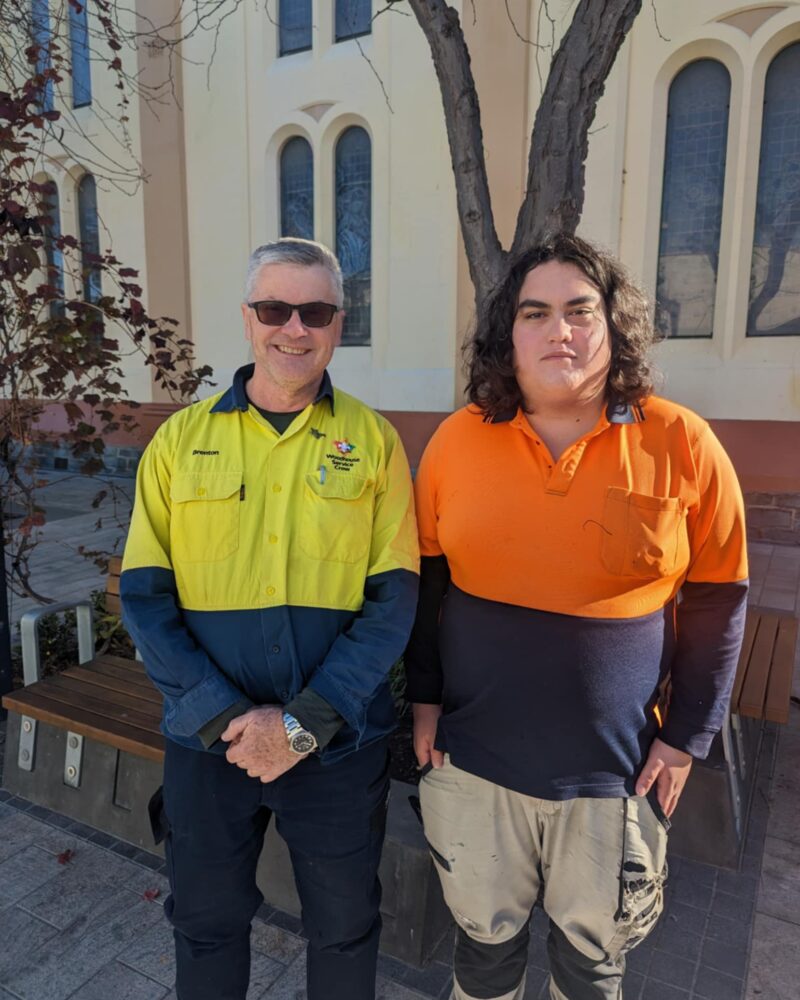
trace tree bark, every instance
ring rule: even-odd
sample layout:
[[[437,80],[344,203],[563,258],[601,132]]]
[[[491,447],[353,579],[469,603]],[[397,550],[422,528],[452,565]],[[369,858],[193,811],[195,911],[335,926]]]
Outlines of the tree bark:
[[[456,188],[458,213],[472,281],[476,292],[476,302],[481,303],[500,279],[505,256],[495,228],[485,161],[479,102],[471,67],[470,58],[457,12],[444,0],[409,0],[410,5],[428,41],[440,86]]]
[[[621,46],[642,6],[642,0],[580,0],[570,25],[553,59],[544,92],[535,117],[529,156],[527,189],[518,217],[511,253],[517,253],[538,240],[547,232],[565,231],[574,232],[580,220],[584,198],[585,162],[588,150],[588,134],[607,78]]]

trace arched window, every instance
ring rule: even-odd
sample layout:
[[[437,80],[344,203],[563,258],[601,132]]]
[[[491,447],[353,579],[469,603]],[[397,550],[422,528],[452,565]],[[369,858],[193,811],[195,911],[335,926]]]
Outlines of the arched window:
[[[781,51],[772,61],[766,76],[751,276],[747,336],[773,336],[800,335],[800,100],[800,43],[795,43]]]
[[[78,211],[82,258],[83,296],[85,301],[93,303],[97,302],[101,296],[101,271],[93,257],[100,254],[97,207],[95,178],[90,174],[85,174],[78,185]]]
[[[313,155],[309,142],[303,138],[298,136],[288,140],[281,151],[280,162],[281,236],[291,236],[313,239],[314,229]]]
[[[43,226],[43,234],[46,265],[46,274],[45,283],[56,291],[49,303],[49,312],[51,319],[64,316],[64,288],[63,253],[57,243],[61,235],[59,198],[57,187],[53,181],[47,181],[44,186],[43,199],[43,207],[47,218]]]
[[[51,65],[49,48],[51,40],[50,31],[49,0],[31,0],[31,34],[33,44],[37,47],[36,62],[36,74],[42,74],[49,70]],[[41,111],[53,111],[53,79],[48,79],[41,94]]]
[[[671,337],[712,337],[713,329],[722,214],[731,82],[727,68],[716,60],[702,59],[687,65],[673,80],[669,93],[657,283],[657,324],[664,335]]]
[[[371,144],[369,136],[363,128],[354,126],[345,130],[337,141],[335,155],[336,220],[336,252],[341,264],[344,278],[346,316],[343,334],[343,344],[370,344],[371,274]]]
[[[371,33],[372,5],[372,0],[336,0],[336,13],[335,36],[337,42]]]
[[[310,49],[312,45],[312,7],[311,0],[280,0],[279,7],[279,52],[281,56]]]
[[[70,5],[69,9],[72,91],[72,102],[74,108],[83,107],[91,104],[91,81],[89,55],[89,43],[86,0],[82,0],[80,8]]]

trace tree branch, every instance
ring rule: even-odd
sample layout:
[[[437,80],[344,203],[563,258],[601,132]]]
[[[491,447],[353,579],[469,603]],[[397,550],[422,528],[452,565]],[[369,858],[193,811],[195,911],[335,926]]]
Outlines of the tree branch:
[[[620,48],[642,6],[642,0],[580,0],[570,25],[553,59],[545,88],[536,114],[529,156],[527,190],[518,218],[512,253],[517,253],[549,231],[576,231],[584,201],[585,161],[588,151],[588,136],[605,83]]]
[[[499,281],[505,255],[500,243],[494,224],[485,160],[479,103],[467,48],[457,12],[443,0],[409,0],[410,5],[428,41],[440,86],[456,188],[459,217],[471,276],[476,293],[476,300],[479,304]]]

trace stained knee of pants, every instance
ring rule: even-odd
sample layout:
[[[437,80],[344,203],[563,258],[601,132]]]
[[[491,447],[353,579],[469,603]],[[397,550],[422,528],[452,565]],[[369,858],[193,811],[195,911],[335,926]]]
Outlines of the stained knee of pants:
[[[502,996],[516,989],[522,981],[526,970],[529,935],[529,920],[513,938],[499,943],[488,943],[470,938],[461,926],[457,926],[454,965],[455,977],[461,989],[470,996],[482,1000]]]

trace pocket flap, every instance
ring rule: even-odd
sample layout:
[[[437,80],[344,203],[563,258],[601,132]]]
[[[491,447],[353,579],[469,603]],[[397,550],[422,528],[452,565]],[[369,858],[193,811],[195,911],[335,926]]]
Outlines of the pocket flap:
[[[222,500],[230,498],[241,489],[242,479],[242,472],[209,474],[199,473],[189,473],[177,474],[172,477],[170,489],[170,496],[172,501],[178,503],[199,500]]]
[[[682,511],[684,507],[684,500],[679,497],[662,497],[638,493],[620,487],[607,487],[607,500],[620,502],[643,510],[671,512],[672,511]]]
[[[324,499],[332,499],[353,500],[358,498],[364,493],[368,480],[363,477],[348,474],[326,473],[324,481],[320,481],[320,474],[317,472],[306,474],[306,484],[316,495]]]

